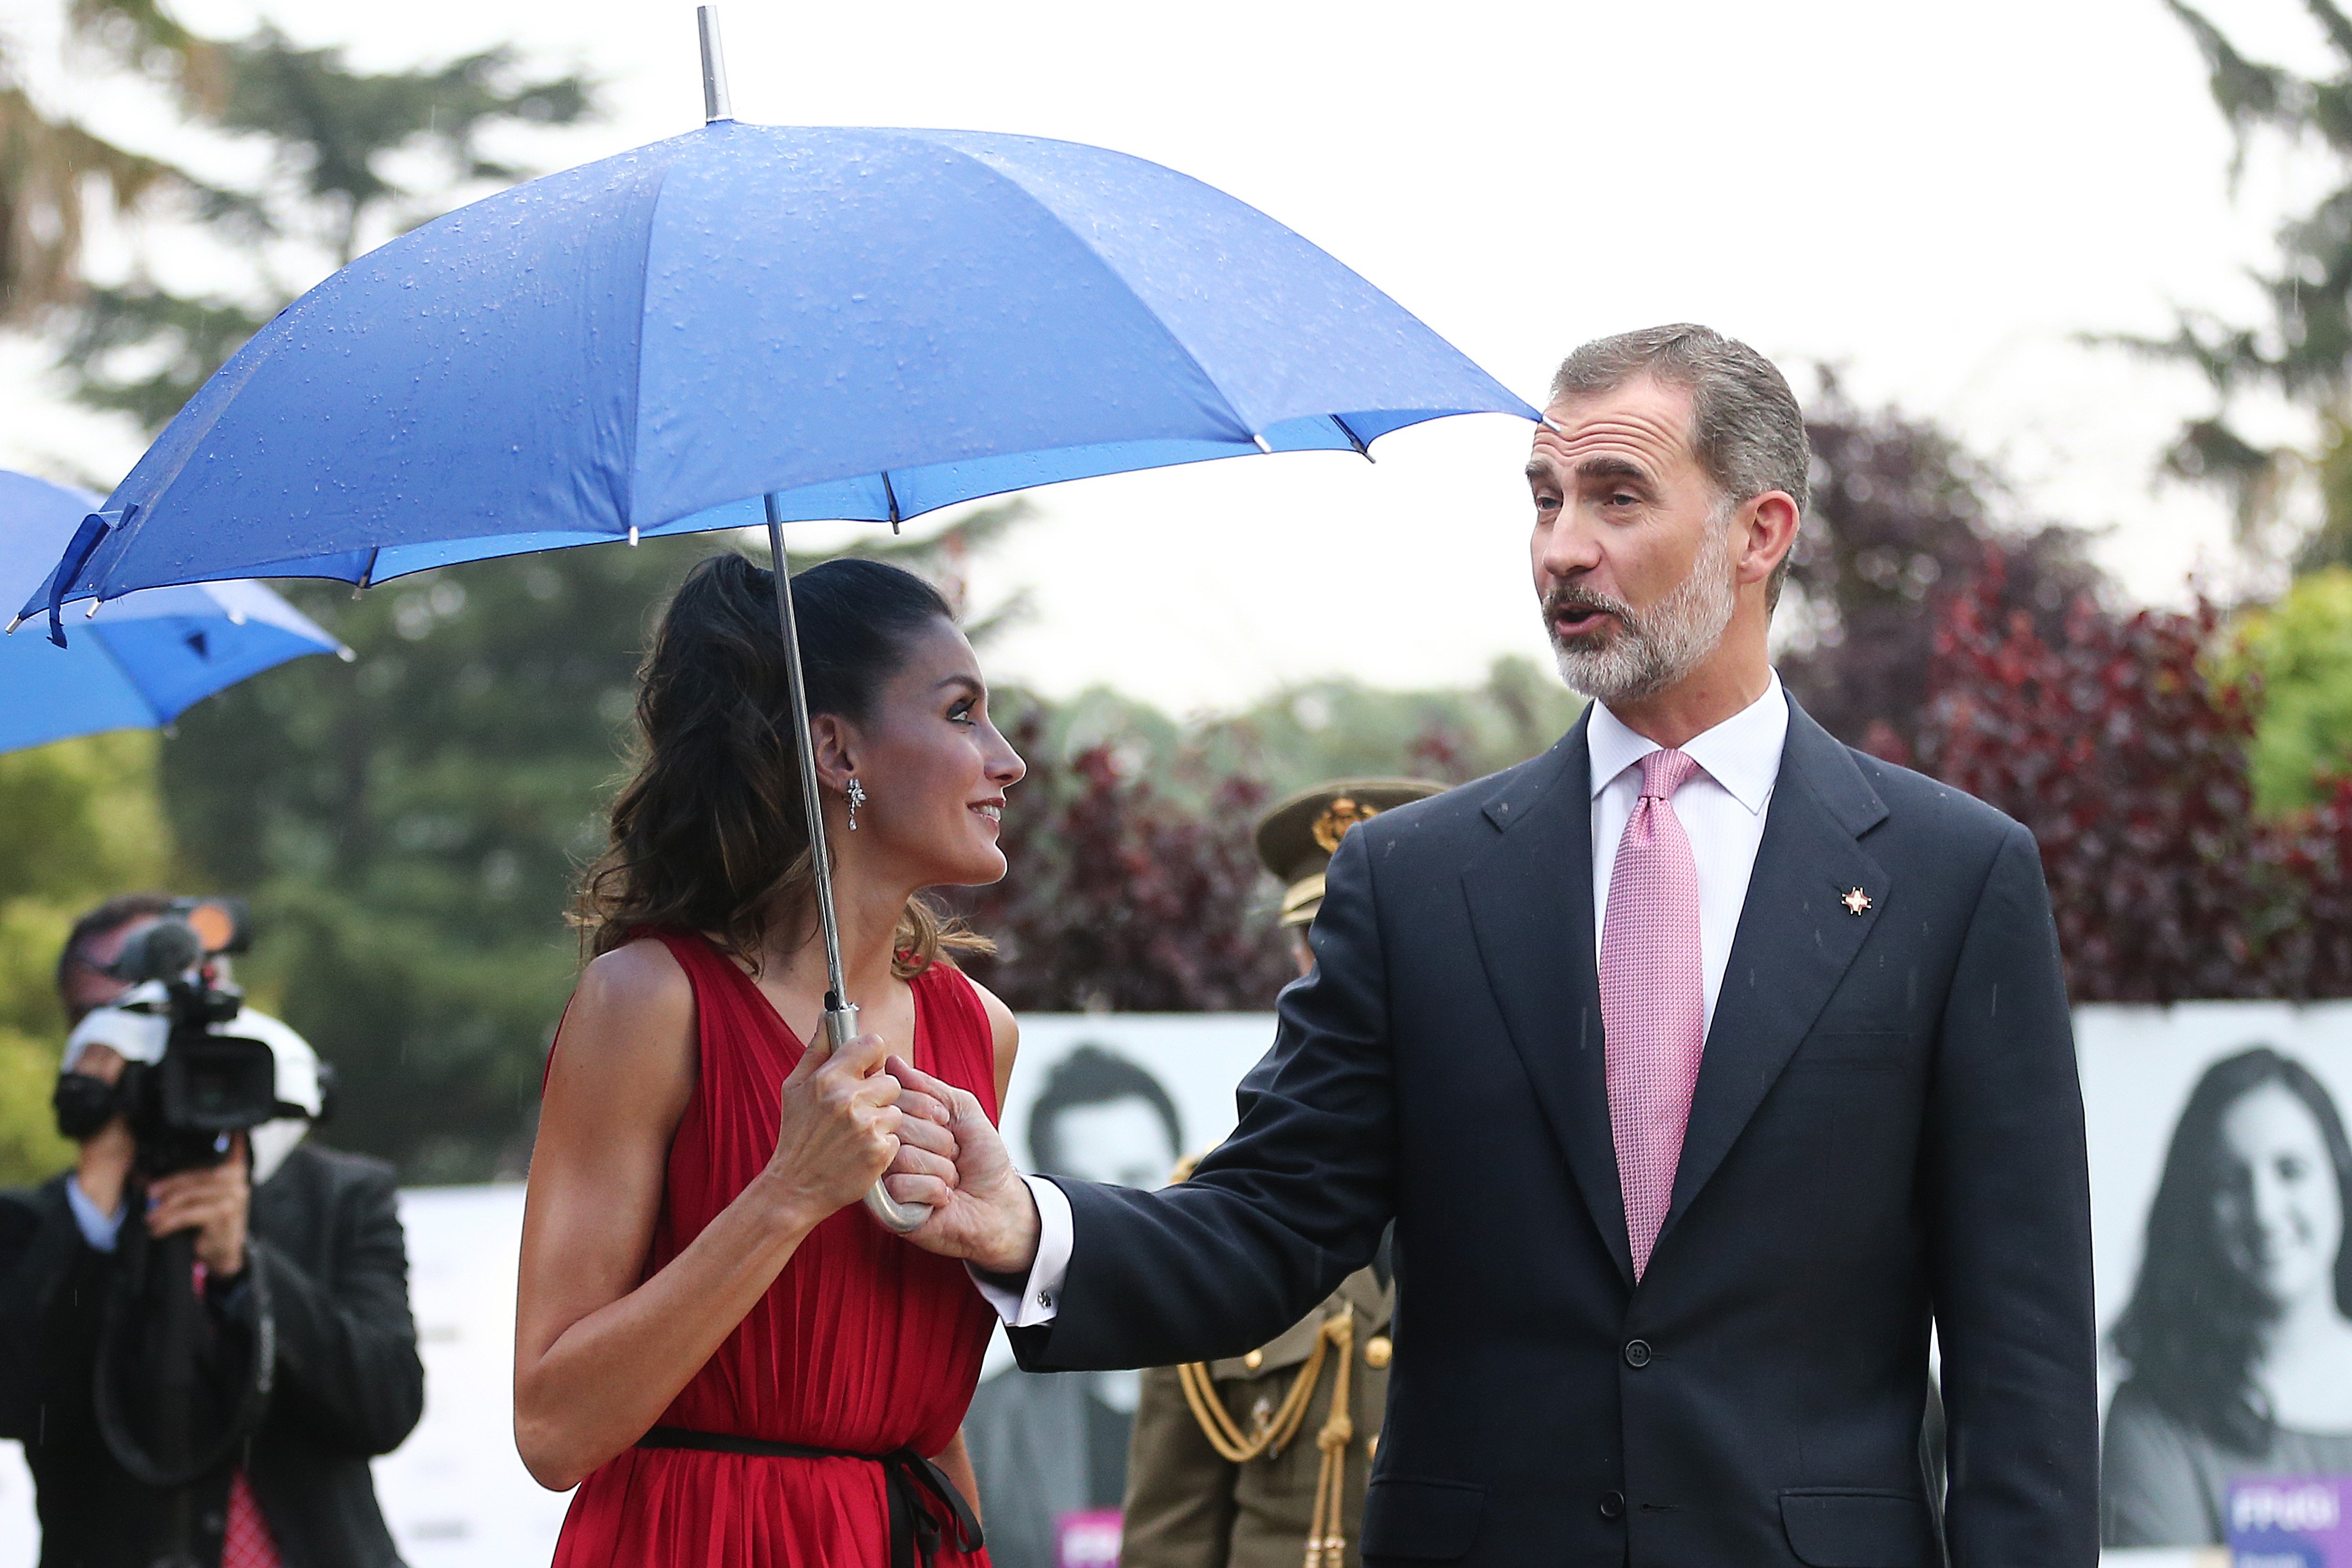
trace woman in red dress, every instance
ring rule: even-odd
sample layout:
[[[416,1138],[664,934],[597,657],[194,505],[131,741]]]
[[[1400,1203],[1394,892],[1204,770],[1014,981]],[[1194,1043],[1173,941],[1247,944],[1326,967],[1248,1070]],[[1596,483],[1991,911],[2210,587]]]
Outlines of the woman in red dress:
[[[548,1488],[578,1486],[554,1559],[558,1568],[879,1568],[986,1563],[967,1500],[977,1494],[959,1430],[994,1318],[961,1265],[891,1236],[858,1203],[877,1177],[938,1193],[954,1179],[946,1113],[885,1071],[886,1056],[971,1093],[994,1116],[1017,1043],[1013,1016],[944,956],[982,944],[933,915],[919,889],[993,882],[1006,870],[996,839],[1004,793],[1024,767],[990,719],[976,661],[939,594],[911,574],[869,561],[831,561],[793,580],[813,718],[804,737],[792,724],[771,574],[730,553],[698,566],[665,614],[636,705],[644,758],[613,809],[610,849],[586,879],[582,912],[593,950],[551,1051],[528,1196],[518,1306],[515,1437],[526,1466]],[[796,768],[798,745],[813,744],[824,792],[847,980],[865,1033],[829,1053],[818,1025],[826,983]]]

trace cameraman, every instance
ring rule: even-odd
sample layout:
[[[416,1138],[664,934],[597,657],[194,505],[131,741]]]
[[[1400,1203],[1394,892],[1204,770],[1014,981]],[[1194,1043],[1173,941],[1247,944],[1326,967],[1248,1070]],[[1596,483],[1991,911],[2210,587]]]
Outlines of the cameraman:
[[[0,1434],[21,1440],[37,1485],[44,1568],[150,1568],[170,1531],[173,1492],[143,1484],[126,1470],[102,1435],[91,1388],[124,1224],[140,1224],[155,1238],[192,1228],[205,1317],[202,1366],[222,1386],[205,1389],[213,1413],[233,1410],[254,1373],[253,1356],[274,1346],[269,1391],[257,1422],[227,1459],[192,1487],[194,1560],[205,1568],[395,1568],[399,1559],[374,1498],[368,1458],[395,1448],[421,1416],[423,1376],[407,1297],[404,1244],[388,1166],[299,1142],[309,1123],[289,1116],[237,1135],[225,1163],[142,1183],[133,1169],[134,1136],[119,1113],[92,1131],[73,1104],[103,1106],[127,1062],[153,1053],[131,1016],[108,1007],[128,988],[106,971],[131,936],[173,913],[166,898],[138,894],[111,900],[76,923],[58,966],[58,996],[76,1028],[61,1073],[60,1126],[80,1145],[75,1168],[30,1191],[0,1192]],[[316,1059],[290,1029],[247,1011],[236,1027],[272,1046],[280,1100],[315,1113],[320,1108]]]

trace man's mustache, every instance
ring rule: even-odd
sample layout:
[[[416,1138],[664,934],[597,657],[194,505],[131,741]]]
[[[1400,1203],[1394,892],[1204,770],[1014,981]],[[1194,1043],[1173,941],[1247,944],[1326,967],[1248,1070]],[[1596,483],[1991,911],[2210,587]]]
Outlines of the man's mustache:
[[[1560,617],[1574,612],[1606,613],[1614,617],[1629,630],[1638,629],[1638,621],[1629,605],[1622,601],[1576,585],[1558,584],[1546,592],[1542,607],[1547,626],[1555,623]]]

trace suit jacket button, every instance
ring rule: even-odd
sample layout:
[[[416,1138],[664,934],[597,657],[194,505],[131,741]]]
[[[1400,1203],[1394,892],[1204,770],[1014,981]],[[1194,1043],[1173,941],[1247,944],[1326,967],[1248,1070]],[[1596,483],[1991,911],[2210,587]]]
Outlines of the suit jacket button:
[[[1619,1519],[1623,1515],[1625,1508],[1625,1499],[1622,1491],[1611,1490],[1602,1494],[1598,1507],[1602,1519],[1612,1521]]]
[[[1622,1353],[1624,1360],[1629,1366],[1638,1369],[1646,1366],[1653,1359],[1653,1349],[1647,1342],[1637,1338],[1627,1343]]]
[[[1265,1359],[1263,1350],[1253,1349],[1244,1356],[1244,1364],[1248,1370],[1255,1372],[1262,1366]]]

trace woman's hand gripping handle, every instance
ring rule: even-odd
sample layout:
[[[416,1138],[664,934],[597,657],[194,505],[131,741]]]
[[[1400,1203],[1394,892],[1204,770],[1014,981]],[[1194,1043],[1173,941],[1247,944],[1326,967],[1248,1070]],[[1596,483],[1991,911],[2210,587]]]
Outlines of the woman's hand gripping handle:
[[[893,1199],[878,1172],[862,1197],[866,1207],[883,1226],[898,1234],[905,1235],[918,1228],[929,1216],[929,1209],[920,1204],[903,1205]],[[858,1008],[853,1002],[823,1013],[824,1033],[832,1052],[838,1053],[857,1040]]]
[[[833,1019],[842,1014],[829,1014],[821,1043],[814,1041],[782,1083],[776,1148],[767,1173],[770,1182],[814,1223],[875,1190],[883,1173],[900,1158],[905,1114],[898,1103],[903,1092],[898,1080],[881,1070],[887,1048],[879,1036],[834,1033]],[[846,1029],[855,1031],[856,1009],[845,1009]]]

